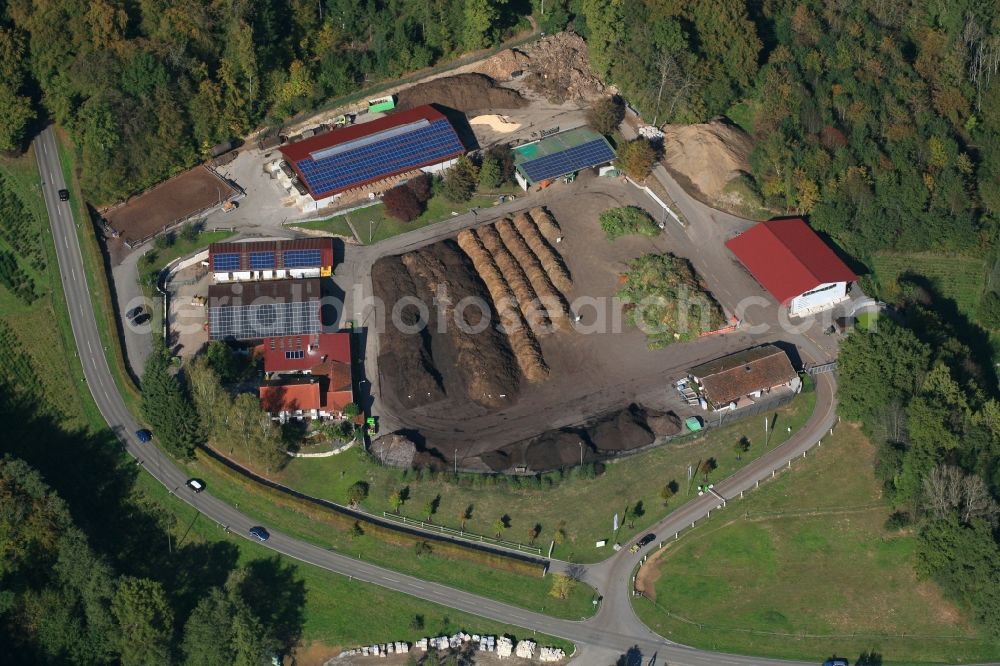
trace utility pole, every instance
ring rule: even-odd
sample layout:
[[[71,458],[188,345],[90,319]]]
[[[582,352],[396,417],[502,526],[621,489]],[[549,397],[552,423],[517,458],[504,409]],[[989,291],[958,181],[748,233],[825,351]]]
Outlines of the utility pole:
[[[580,454],[580,464],[582,468],[583,462],[583,442],[581,441],[579,442]]]
[[[455,473],[457,476],[457,449],[456,447],[454,454],[454,467]]]

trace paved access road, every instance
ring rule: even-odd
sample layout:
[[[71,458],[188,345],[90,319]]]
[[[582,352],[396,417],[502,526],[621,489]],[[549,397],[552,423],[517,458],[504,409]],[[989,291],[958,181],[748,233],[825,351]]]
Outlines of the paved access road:
[[[795,662],[716,654],[671,644],[651,632],[637,620],[628,605],[626,580],[637,556],[624,552],[604,565],[603,582],[607,602],[595,619],[577,622],[556,619],[448,587],[407,576],[332,552],[273,531],[267,547],[297,560],[472,614],[557,636],[576,642],[581,651],[576,663],[607,664],[628,650],[635,649],[646,659],[678,666],[780,666]],[[254,521],[208,493],[194,494],[187,490],[185,474],[155,447],[138,443],[134,433],[140,426],[129,413],[114,382],[100,340],[85,276],[76,226],[68,203],[58,201],[57,191],[65,187],[52,128],[47,129],[35,140],[34,144],[73,332],[90,392],[105,420],[134,458],[161,483],[208,518],[244,537]],[[721,490],[732,493],[771,473],[769,466],[796,455],[797,448],[812,443],[804,431],[730,481]],[[653,530],[664,534],[676,523],[703,514],[703,497],[668,518]],[[818,410],[832,410],[832,377],[822,381]]]

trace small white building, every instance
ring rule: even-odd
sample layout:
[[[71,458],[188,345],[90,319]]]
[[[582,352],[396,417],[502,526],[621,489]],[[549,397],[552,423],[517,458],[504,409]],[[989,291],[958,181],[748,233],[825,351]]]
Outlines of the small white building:
[[[847,298],[848,285],[857,280],[857,276],[800,217],[762,222],[728,241],[726,245],[766,290],[770,292],[781,305],[787,306],[790,316],[803,316],[830,308]]]

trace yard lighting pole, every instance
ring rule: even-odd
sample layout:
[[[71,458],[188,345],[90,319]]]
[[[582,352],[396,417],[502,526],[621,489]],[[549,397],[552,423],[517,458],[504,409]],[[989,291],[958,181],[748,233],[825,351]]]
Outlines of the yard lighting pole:
[[[583,442],[581,441],[579,442],[580,454],[580,464],[582,468],[583,462]]]
[[[457,448],[455,449],[454,460],[454,467],[455,473],[457,476]]]

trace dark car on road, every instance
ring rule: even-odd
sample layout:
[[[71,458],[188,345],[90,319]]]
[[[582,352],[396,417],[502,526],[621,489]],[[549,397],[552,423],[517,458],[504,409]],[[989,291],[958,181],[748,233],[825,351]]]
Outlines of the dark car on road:
[[[64,202],[69,200],[69,191],[65,189],[60,189],[58,193],[59,200]]]
[[[126,312],[125,316],[127,320],[133,320],[144,313],[144,309],[143,306],[136,306]]]
[[[844,658],[831,658],[824,662],[823,666],[849,666],[848,660]]]
[[[251,537],[260,541],[261,542],[266,542],[269,538],[269,534],[266,529],[261,526],[255,526],[250,528],[249,533]]]
[[[138,440],[142,443],[146,443],[150,442],[152,438],[152,434],[150,430],[146,429],[140,429],[135,433]]]
[[[638,545],[640,548],[645,546],[651,543],[656,540],[656,535],[652,533],[646,535],[639,540]]]

